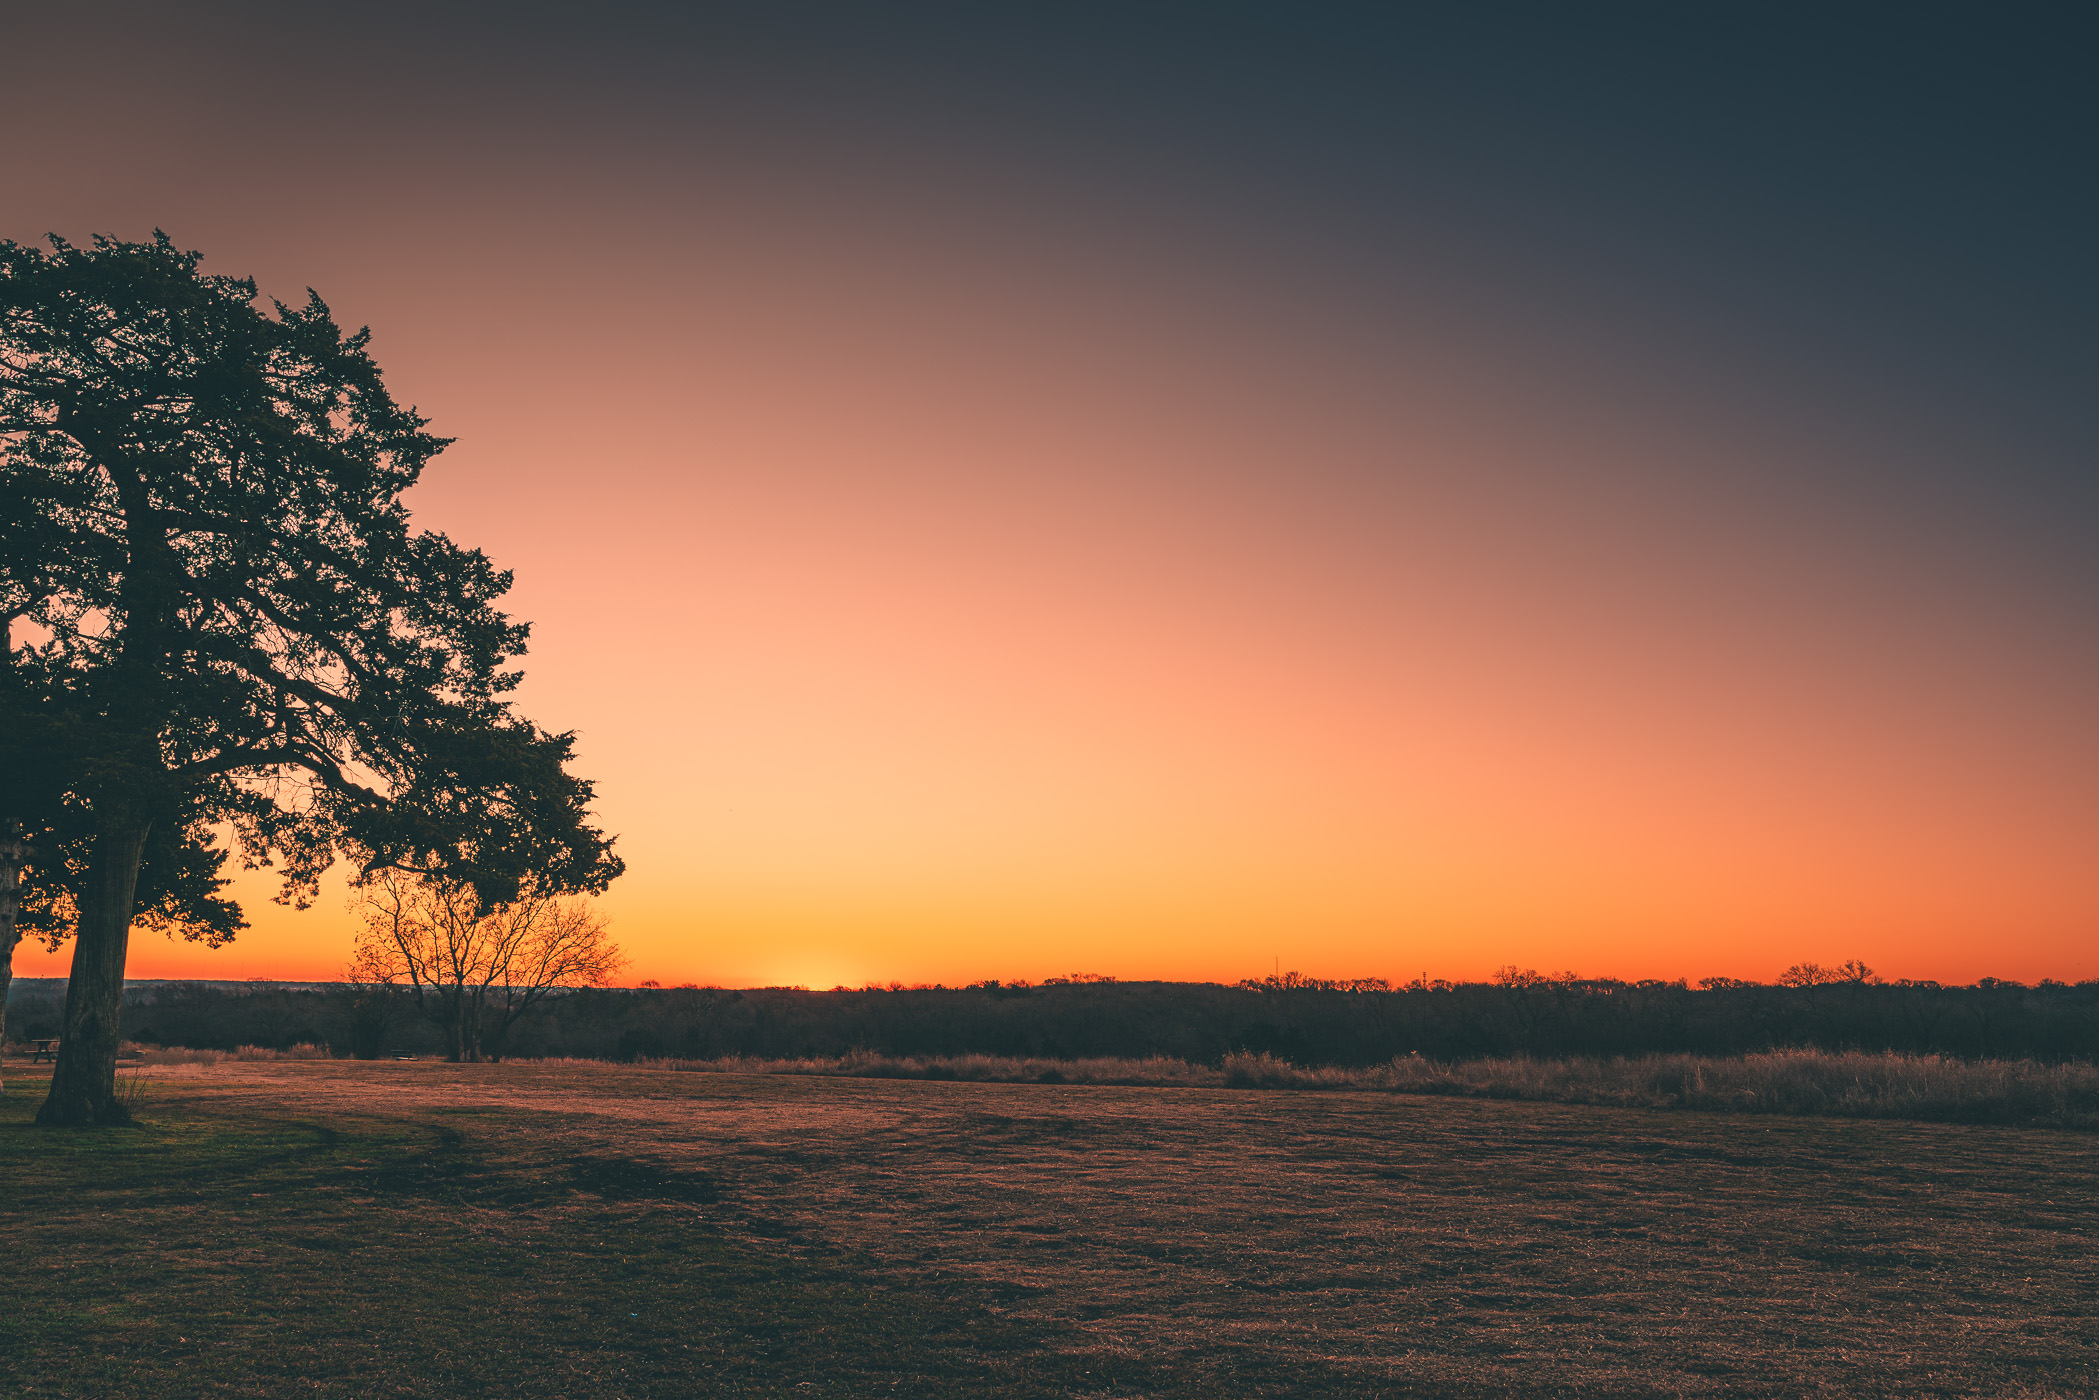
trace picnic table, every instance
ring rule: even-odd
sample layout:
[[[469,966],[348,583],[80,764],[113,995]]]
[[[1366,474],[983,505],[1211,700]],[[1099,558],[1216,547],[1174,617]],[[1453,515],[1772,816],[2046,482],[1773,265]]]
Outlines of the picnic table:
[[[30,1063],[49,1062],[55,1063],[58,1043],[58,1038],[42,1038],[31,1041],[34,1047],[30,1059]]]

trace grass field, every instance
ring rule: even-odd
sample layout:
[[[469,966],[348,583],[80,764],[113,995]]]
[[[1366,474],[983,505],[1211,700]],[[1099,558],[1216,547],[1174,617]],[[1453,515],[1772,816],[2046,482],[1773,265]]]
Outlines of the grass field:
[[[975,1055],[913,1058],[857,1053],[838,1058],[650,1060],[648,1066],[697,1073],[750,1073],[1199,1088],[1344,1089],[1736,1113],[1892,1118],[2099,1130],[2099,1069],[2089,1063],[1988,1060],[1883,1052],[1786,1049],[1736,1056],[1658,1054],[1635,1057],[1486,1058],[1446,1063],[1411,1055],[1368,1066],[1301,1066],[1266,1054],[1237,1052],[1213,1066],[1170,1058],[1061,1060]],[[148,1058],[218,1060],[223,1052],[148,1050]],[[325,1047],[299,1047],[321,1058]],[[276,1051],[239,1052],[274,1058]]]
[[[0,1256],[11,1297],[0,1311],[0,1393],[10,1396],[749,1396],[2088,1395],[2099,1385],[2099,1139],[2062,1130],[1675,1112],[1411,1095],[727,1075],[585,1065],[460,1066],[286,1060],[155,1066],[134,1072],[141,1129],[50,1132],[27,1126],[42,1086],[16,1066],[0,1109]]]

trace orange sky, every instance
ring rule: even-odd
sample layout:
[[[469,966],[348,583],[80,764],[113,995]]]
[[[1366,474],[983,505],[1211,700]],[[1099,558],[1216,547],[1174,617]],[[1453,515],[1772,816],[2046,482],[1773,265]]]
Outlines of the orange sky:
[[[1974,449],[1767,365],[1717,332],[1702,341],[1576,297],[1554,307],[1458,245],[1391,246],[1390,264],[1425,271],[1377,286],[1196,210],[1075,205],[1068,186],[911,165],[765,158],[727,143],[659,164],[567,134],[472,161],[401,137],[398,160],[338,166],[335,187],[286,203],[273,187],[193,177],[179,143],[11,169],[4,235],[169,232],[283,298],[315,285],[350,326],[369,322],[392,387],[458,438],[410,500],[418,516],[517,571],[513,611],[535,624],[523,708],[546,727],[571,728],[630,871],[603,900],[635,980],[804,985],[1052,976],[1238,980],[1280,967],[1326,976],[1482,978],[1504,962],[1599,976],[1773,976],[1791,962],[1861,957],[1888,977],[2099,977],[2099,680],[2083,602],[2049,592],[1985,530],[1901,487]],[[271,905],[266,881],[243,878],[252,929],[218,953],[137,937],[132,976],[332,978],[346,962],[351,925],[339,888],[306,914]],[[65,958],[24,949],[20,974],[61,974]]]
[[[518,574],[516,610],[536,623],[524,705],[545,724],[573,728],[631,871],[604,901],[637,980],[828,984],[1094,973],[1227,980],[1282,966],[1322,975],[1481,977],[1503,962],[1618,976],[1773,975],[1791,961],[1859,956],[1891,976],[2086,976],[2099,883],[2090,854],[2099,772],[2092,676],[2066,664],[2053,627],[1855,521],[1818,519],[1786,495],[1724,489],[1773,455],[1865,450],[1772,432],[1761,442],[1673,420],[1667,399],[1594,402],[1535,367],[1482,368],[1465,345],[1381,343],[1258,305],[1219,309],[1167,274],[1035,281],[994,268],[919,267],[908,250],[818,279],[796,254],[731,246],[660,315],[619,300],[572,315],[560,363],[511,349],[538,308],[490,296],[470,309],[351,293],[397,385],[460,439],[417,494],[421,520],[483,545]],[[345,961],[349,924],[336,896],[305,915],[273,907],[251,882],[254,929],[217,954],[141,938],[134,976],[328,977]]]

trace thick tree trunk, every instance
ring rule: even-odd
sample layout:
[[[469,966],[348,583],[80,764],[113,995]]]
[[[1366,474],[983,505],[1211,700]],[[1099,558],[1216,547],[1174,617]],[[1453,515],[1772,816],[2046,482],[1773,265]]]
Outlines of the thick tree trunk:
[[[128,935],[135,908],[136,883],[150,821],[128,814],[111,814],[98,834],[83,894],[61,1029],[61,1043],[47,1100],[36,1115],[42,1125],[123,1124],[130,1114],[116,1098],[115,1074]]]
[[[26,846],[15,829],[0,835],[0,1048],[4,1048],[6,1040],[6,1008],[13,975],[13,954],[19,940],[20,876],[27,854]],[[4,1080],[0,1080],[0,1093],[4,1093]]]

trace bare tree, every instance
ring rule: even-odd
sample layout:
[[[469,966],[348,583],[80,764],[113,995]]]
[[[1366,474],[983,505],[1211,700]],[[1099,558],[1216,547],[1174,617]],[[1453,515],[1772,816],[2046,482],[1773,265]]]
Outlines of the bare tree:
[[[1804,961],[1789,967],[1777,978],[1780,986],[1798,988],[1828,985],[1848,984],[1855,987],[1878,984],[1883,980],[1861,960],[1854,958],[1832,968],[1826,968],[1812,961]]]
[[[420,1012],[444,1030],[450,1061],[500,1060],[512,1028],[558,988],[604,985],[626,960],[607,936],[607,926],[583,898],[542,890],[528,881],[515,900],[488,908],[479,903],[471,886],[389,870],[367,881],[358,898],[366,919],[356,938],[348,979],[365,987],[391,986],[404,989]]]

